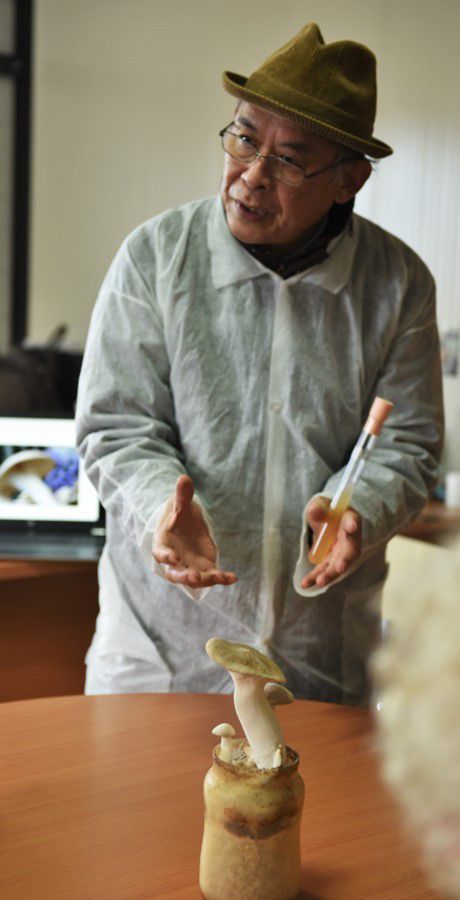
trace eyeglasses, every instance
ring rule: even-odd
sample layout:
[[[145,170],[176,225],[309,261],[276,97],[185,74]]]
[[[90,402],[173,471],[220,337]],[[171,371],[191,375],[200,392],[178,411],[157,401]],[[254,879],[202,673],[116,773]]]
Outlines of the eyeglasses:
[[[219,132],[223,149],[226,153],[239,162],[249,165],[256,159],[262,159],[266,161],[274,178],[283,183],[293,187],[300,187],[304,179],[310,179],[330,169],[335,168],[348,158],[342,155],[332,163],[312,173],[307,173],[299,166],[282,157],[274,155],[264,155],[259,152],[247,135],[235,133],[229,130],[230,125]]]

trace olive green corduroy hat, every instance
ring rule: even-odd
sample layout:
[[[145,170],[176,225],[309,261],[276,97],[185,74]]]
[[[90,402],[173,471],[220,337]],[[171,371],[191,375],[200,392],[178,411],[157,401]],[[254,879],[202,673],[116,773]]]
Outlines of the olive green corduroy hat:
[[[224,88],[234,96],[265,108],[323,136],[375,158],[381,158],[392,154],[392,148],[372,136],[376,107],[376,62],[374,54],[364,45],[346,39],[326,44],[316,23],[310,23],[286,44],[274,53],[247,78],[231,72],[223,72]]]

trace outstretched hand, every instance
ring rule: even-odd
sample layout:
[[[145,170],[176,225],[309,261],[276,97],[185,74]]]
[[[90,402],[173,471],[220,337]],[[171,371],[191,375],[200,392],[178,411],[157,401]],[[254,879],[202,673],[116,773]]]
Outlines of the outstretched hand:
[[[185,474],[178,478],[174,494],[170,497],[156,530],[152,550],[155,560],[162,565],[166,579],[173,583],[180,584],[193,588],[207,587],[215,585],[230,585],[237,581],[236,575],[232,572],[223,571],[216,566],[217,548],[211,536],[200,505],[193,500],[194,488],[192,479]]]
[[[361,517],[356,511],[348,507],[344,512],[341,518],[335,542],[323,562],[315,566],[301,581],[301,587],[306,589],[314,586],[323,587],[348,570],[351,565],[361,554]],[[315,541],[326,519],[328,509],[331,501],[324,497],[317,497],[307,505],[306,515],[308,523],[313,532],[313,542]]]

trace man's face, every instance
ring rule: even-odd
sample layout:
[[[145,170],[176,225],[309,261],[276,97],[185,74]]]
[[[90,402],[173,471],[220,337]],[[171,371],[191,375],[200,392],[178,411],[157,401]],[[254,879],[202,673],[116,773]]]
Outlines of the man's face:
[[[310,180],[304,179],[300,187],[292,187],[274,179],[268,163],[258,158],[248,165],[225,154],[225,159],[221,193],[228,226],[235,237],[245,243],[270,245],[273,250],[288,251],[305,240],[327,213],[334,202],[345,203],[356,192],[344,189],[336,169],[329,169]],[[286,120],[247,102],[240,102],[231,130],[250,139],[261,154],[281,156],[301,167],[307,174],[330,165],[340,156],[341,148],[334,142],[291,124]]]

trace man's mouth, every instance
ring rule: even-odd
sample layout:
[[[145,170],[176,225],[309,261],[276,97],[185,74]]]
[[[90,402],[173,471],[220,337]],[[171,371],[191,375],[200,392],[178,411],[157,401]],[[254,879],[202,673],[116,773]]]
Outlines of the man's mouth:
[[[235,205],[237,213],[244,218],[248,218],[252,220],[258,220],[262,218],[267,215],[267,211],[256,206],[251,205],[235,198],[232,198]]]

